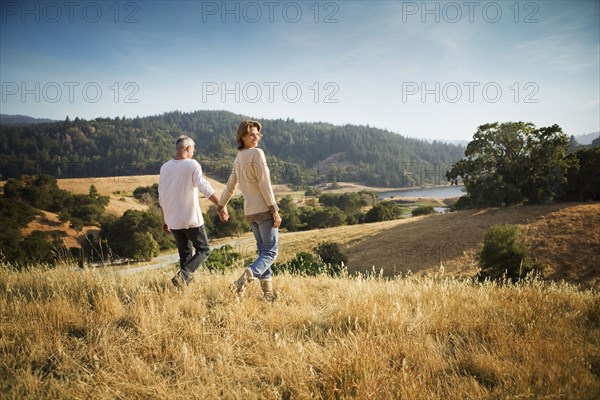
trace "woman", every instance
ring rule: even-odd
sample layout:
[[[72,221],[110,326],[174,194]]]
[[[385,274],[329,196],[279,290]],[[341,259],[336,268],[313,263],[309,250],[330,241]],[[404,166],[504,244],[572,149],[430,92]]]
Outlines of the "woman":
[[[235,159],[233,168],[225,189],[220,198],[218,209],[221,219],[228,220],[227,204],[238,187],[238,185],[244,199],[244,213],[247,221],[249,222],[257,244],[258,256],[250,266],[244,270],[242,276],[231,284],[232,291],[239,295],[243,294],[247,283],[254,280],[259,279],[265,300],[274,300],[274,295],[272,287],[272,271],[271,267],[277,257],[278,247],[278,229],[282,221],[278,209],[270,181],[270,175],[263,150],[257,147],[261,137],[261,124],[256,121],[247,120],[240,123],[236,137],[239,152]]]

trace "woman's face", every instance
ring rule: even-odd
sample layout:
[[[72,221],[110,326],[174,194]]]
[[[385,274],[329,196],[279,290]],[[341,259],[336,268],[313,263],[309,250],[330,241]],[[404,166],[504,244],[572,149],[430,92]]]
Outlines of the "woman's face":
[[[252,148],[257,147],[258,144],[261,136],[256,127],[251,127],[249,131],[242,139],[245,148]]]

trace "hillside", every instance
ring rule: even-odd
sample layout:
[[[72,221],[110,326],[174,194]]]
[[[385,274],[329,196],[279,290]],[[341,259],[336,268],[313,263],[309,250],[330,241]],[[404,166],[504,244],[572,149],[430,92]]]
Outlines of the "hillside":
[[[56,122],[57,121],[45,118],[36,118],[28,116],[22,115],[14,115],[0,114],[0,125],[26,125],[44,123]]]
[[[593,140],[600,138],[600,132],[594,132],[589,134],[574,136],[577,141],[577,142],[583,145],[589,145],[591,144]]]
[[[249,117],[222,111],[198,111],[193,113],[171,112],[156,116],[121,119],[99,118],[89,121],[79,119],[22,126],[0,126],[0,179],[43,173],[59,178],[88,178],[155,174],[163,162],[171,157],[175,138],[183,134],[191,136],[196,142],[199,157],[205,170],[221,181],[226,179],[236,154],[235,134],[240,121]],[[333,180],[359,182],[374,186],[403,187],[446,181],[443,175],[448,166],[463,156],[464,147],[448,144],[407,138],[392,132],[367,126],[348,125],[340,126],[324,123],[299,123],[292,120],[260,120],[263,125],[261,146],[266,152],[273,181],[277,183],[312,184]]]
[[[159,182],[159,177],[156,173],[152,175],[132,176],[125,176],[98,178],[57,179],[59,188],[66,190],[70,192],[84,194],[88,193],[90,185],[94,185],[101,195],[106,195],[110,197],[110,202],[107,208],[107,212],[111,212],[121,216],[127,209],[144,209],[148,208],[131,197],[134,190],[138,187],[150,186]],[[222,192],[224,188],[224,184],[219,182],[212,178],[206,176],[206,178],[218,194]],[[202,209],[205,210],[212,204],[208,199],[201,197],[200,201]]]
[[[320,242],[331,241],[343,244],[343,250],[349,257],[348,272],[382,271],[387,276],[406,273],[437,272],[442,264],[445,274],[455,276],[473,276],[477,270],[475,255],[481,245],[485,232],[491,225],[508,223],[520,225],[526,239],[531,248],[531,255],[538,264],[544,268],[544,275],[549,279],[566,281],[600,288],[600,203],[560,203],[548,205],[520,206],[463,211],[367,224],[347,226],[300,232],[281,232],[279,262],[289,260],[302,251],[310,251]],[[158,182],[158,175],[113,178],[77,179],[58,180],[59,187],[74,193],[87,193],[92,183],[101,194],[111,196],[107,211],[121,215],[126,209],[145,209],[146,207],[130,197],[134,189],[140,186],[148,186]],[[59,222],[56,215],[46,212],[29,224],[23,233],[28,233],[35,229],[58,234],[69,244],[74,244],[76,232]],[[216,247],[224,243],[232,244],[237,252],[252,256],[256,250],[252,234],[248,233],[239,239],[224,238],[213,241]],[[284,185],[275,185],[276,196],[291,195],[299,199],[304,197],[298,192],[294,192]],[[366,189],[362,186],[342,184],[339,192]],[[207,178],[219,194],[223,189],[223,183]],[[205,211],[212,203],[201,196],[201,205]]]
[[[29,223],[25,228],[20,231],[22,236],[24,237],[30,234],[34,231],[39,231],[44,232],[52,236],[61,238],[67,248],[80,246],[79,240],[91,231],[100,230],[96,227],[85,227],[82,232],[78,232],[69,227],[69,222],[61,222],[57,214],[46,211],[40,211],[40,215],[36,216],[34,220]]]
[[[564,203],[551,205],[521,206],[464,211],[402,220],[395,225],[378,233],[347,242],[345,250],[349,257],[349,270],[354,271],[371,270],[372,266],[388,275],[410,272],[435,272],[442,264],[447,275],[473,275],[476,271],[475,254],[480,248],[486,230],[493,224],[515,224],[522,227],[526,242],[530,245],[531,255],[535,261],[544,267],[544,275],[549,279],[580,283],[586,286],[600,287],[600,203],[585,204]]]
[[[342,244],[343,252],[349,256],[348,269],[349,273],[362,272],[383,272],[384,277],[410,273],[415,274],[439,273],[441,265],[446,276],[474,276],[477,272],[476,254],[481,247],[485,232],[494,224],[515,224],[520,226],[535,262],[542,267],[544,276],[551,280],[562,280],[587,287],[600,288],[600,203],[565,203],[549,205],[509,207],[457,212],[366,224],[280,234],[280,249],[278,261],[282,262],[293,258],[296,253],[303,251],[311,251],[319,242],[330,241]],[[239,252],[246,256],[255,254],[255,243],[250,233],[244,237],[233,240],[221,239],[214,244],[230,243]]]
[[[544,267],[544,274],[548,279],[565,281],[575,283],[581,282],[600,289],[600,204],[596,203],[566,207],[542,216],[530,223],[524,226],[524,232],[531,248],[531,252],[537,262]]]

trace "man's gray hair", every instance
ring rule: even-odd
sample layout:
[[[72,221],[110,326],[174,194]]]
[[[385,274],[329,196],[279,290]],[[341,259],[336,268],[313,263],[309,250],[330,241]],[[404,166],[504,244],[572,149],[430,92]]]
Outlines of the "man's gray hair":
[[[194,146],[195,144],[193,140],[193,139],[188,136],[184,135],[182,135],[177,139],[176,144],[176,148],[179,149],[183,149],[190,146]]]

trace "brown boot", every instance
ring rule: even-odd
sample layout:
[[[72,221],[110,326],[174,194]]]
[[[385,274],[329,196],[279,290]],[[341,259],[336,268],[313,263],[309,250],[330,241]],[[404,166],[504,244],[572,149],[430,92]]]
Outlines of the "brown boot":
[[[230,286],[230,290],[234,292],[235,294],[240,296],[243,295],[247,283],[256,280],[251,269],[250,268],[246,268],[241,276],[236,281],[232,282]]]
[[[263,292],[263,299],[266,301],[273,301],[277,298],[276,297],[275,293],[273,291],[272,282],[271,278],[267,279],[260,280],[261,288]]]

